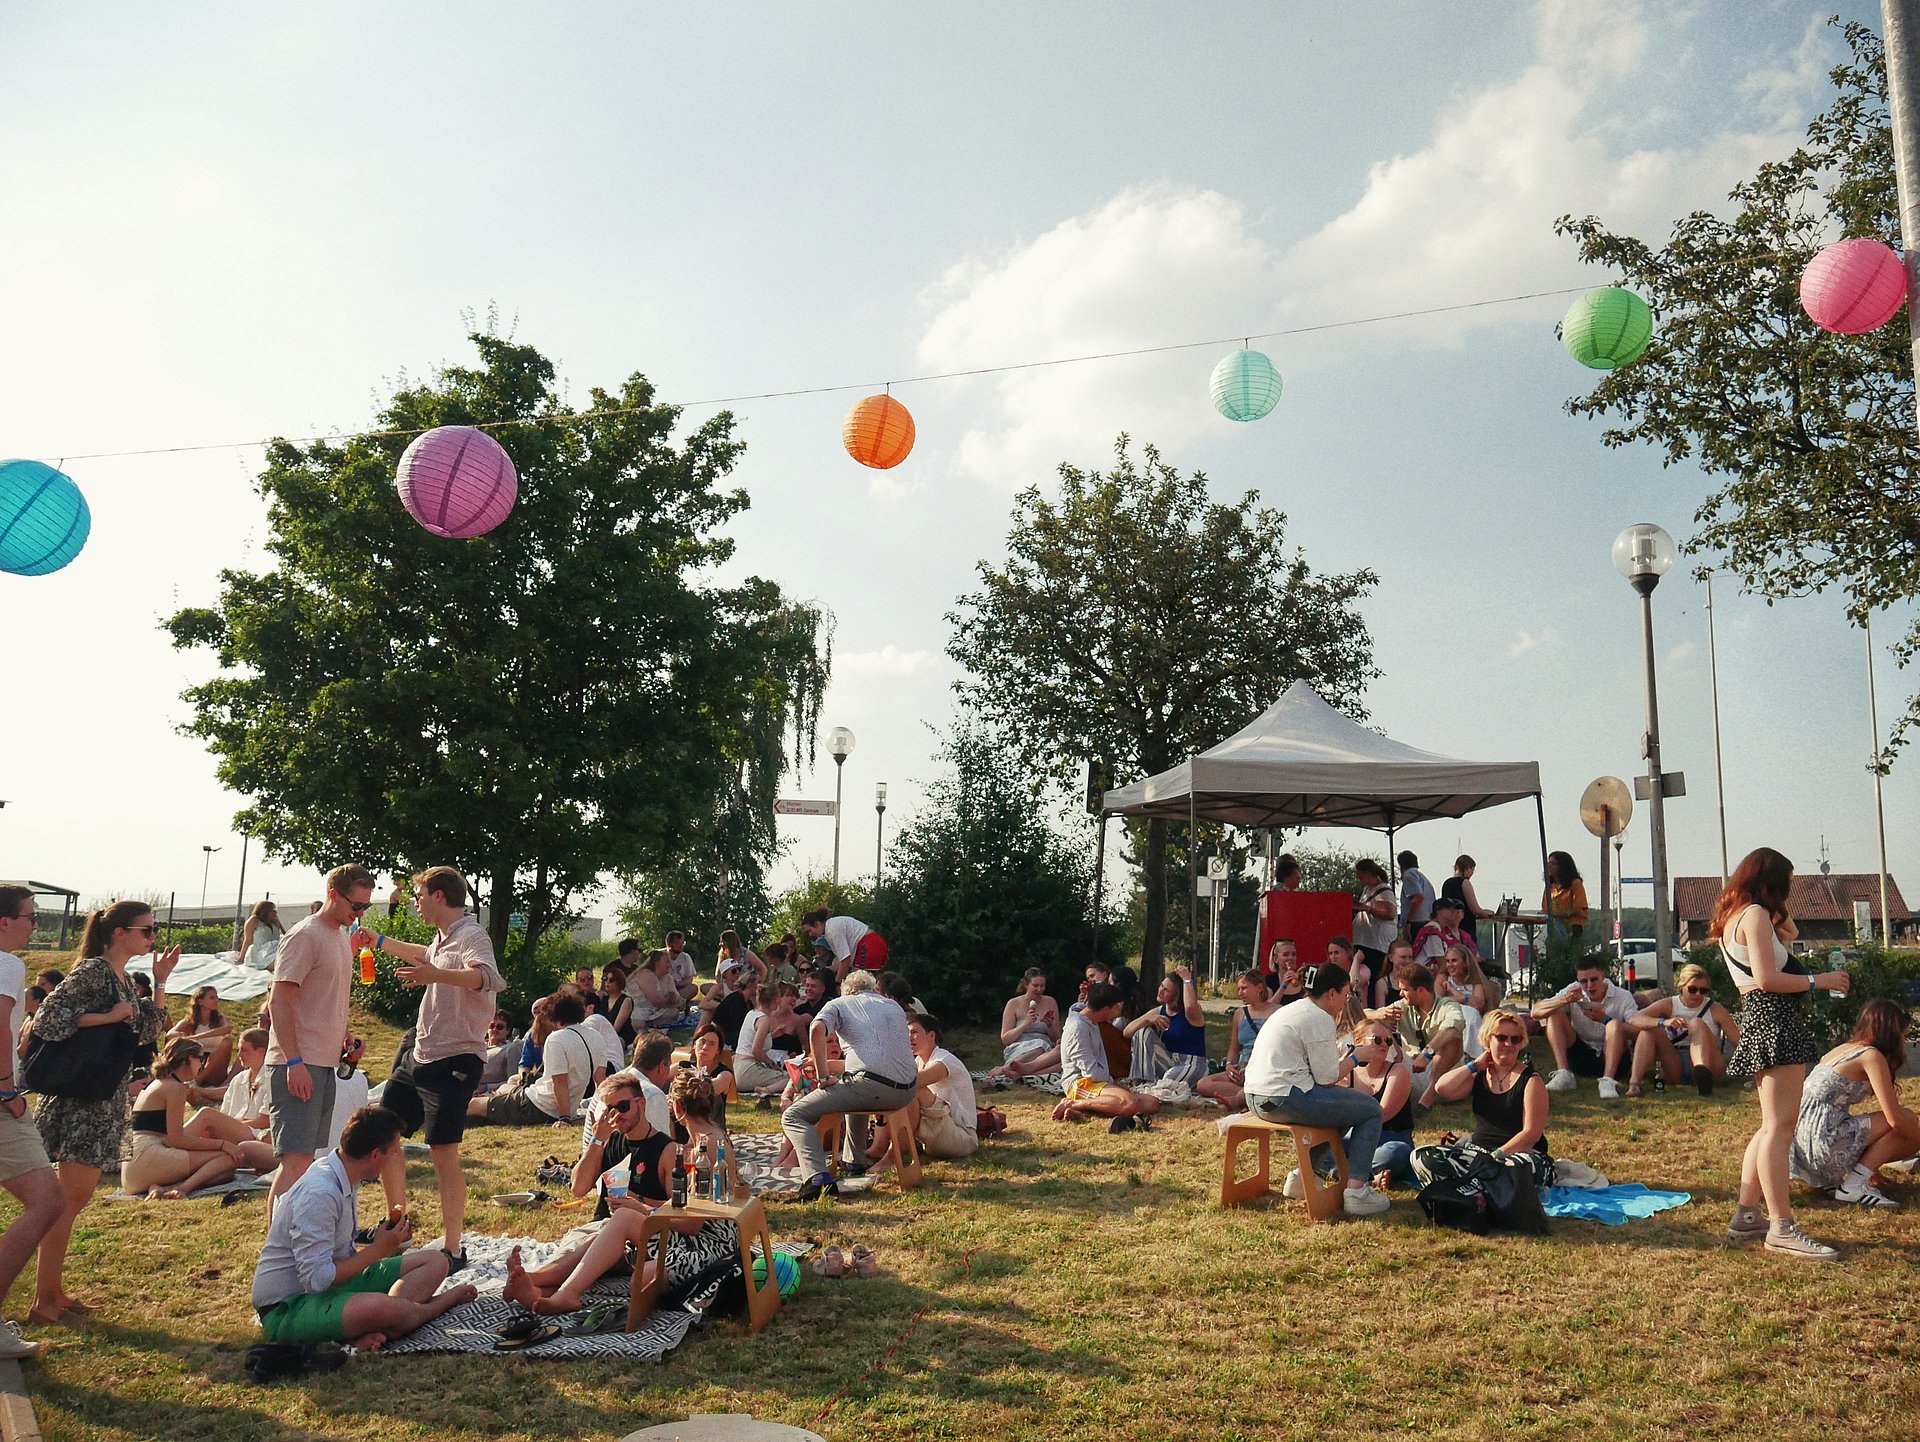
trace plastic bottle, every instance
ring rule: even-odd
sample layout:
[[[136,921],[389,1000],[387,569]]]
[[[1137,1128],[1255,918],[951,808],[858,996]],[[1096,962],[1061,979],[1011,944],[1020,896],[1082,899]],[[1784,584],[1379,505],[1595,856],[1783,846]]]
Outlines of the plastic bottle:
[[[729,1187],[727,1168],[727,1154],[724,1139],[716,1143],[716,1148],[712,1181],[711,1199],[716,1202],[724,1202],[728,1200]]]
[[[364,986],[374,985],[376,978],[376,963],[374,949],[363,947],[359,953],[359,981]]]
[[[711,1194],[713,1182],[713,1171],[712,1158],[706,1139],[702,1138],[695,1154],[693,1166],[694,1174],[694,1184],[691,1190],[693,1196],[698,1199],[704,1199]]]

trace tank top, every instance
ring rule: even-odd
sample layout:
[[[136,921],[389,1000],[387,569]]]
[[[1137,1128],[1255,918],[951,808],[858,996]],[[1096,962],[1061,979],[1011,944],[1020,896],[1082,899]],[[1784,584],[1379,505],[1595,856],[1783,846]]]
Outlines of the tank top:
[[[1746,946],[1737,939],[1741,922],[1749,910],[1760,910],[1764,918],[1766,911],[1754,903],[1735,915],[1722,935],[1722,953],[1734,975],[1734,980],[1743,994],[1758,987]],[[1805,967],[1791,954],[1775,932],[1772,937],[1775,963],[1779,969],[1790,974],[1807,975]]]
[[[1697,1019],[1704,1019],[1717,1035],[1722,1033],[1712,1014],[1713,1000],[1710,994],[1696,1007],[1690,1010],[1676,995],[1672,1000],[1669,1014],[1672,1019],[1686,1021]]]
[[[1173,1011],[1163,1005],[1159,1009],[1162,1014],[1168,1017],[1169,1024],[1162,1034],[1168,1052],[1174,1055],[1206,1056],[1206,1039],[1204,1026],[1194,1026],[1181,1011]]]
[[[652,1201],[667,1201],[668,1196],[659,1176],[658,1161],[673,1139],[667,1134],[655,1131],[636,1142],[629,1142],[617,1130],[602,1150],[603,1174],[626,1162],[630,1168],[629,1190],[634,1194]],[[595,1220],[605,1220],[611,1213],[605,1189],[602,1185],[595,1214]]]
[[[165,1108],[155,1108],[141,1111],[136,1111],[131,1114],[132,1131],[165,1136],[167,1129]]]
[[[1480,940],[1478,930],[1478,920],[1467,906],[1464,879],[1454,874],[1443,881],[1440,891],[1441,897],[1458,901],[1461,905],[1463,913],[1460,930],[1465,936],[1473,941],[1476,954],[1480,952]]]
[[[1411,1135],[1414,1128],[1414,1113],[1413,1090],[1410,1086],[1399,1110],[1393,1115],[1384,1119],[1382,1125],[1383,1132],[1395,1132]],[[1393,1075],[1394,1068],[1390,1067],[1377,1089],[1371,1092],[1376,1102],[1380,1101]]]
[[[1250,1054],[1262,1024],[1261,1020],[1251,1017],[1244,1006],[1236,1014],[1236,1033],[1243,1067]]]
[[[1535,1074],[1531,1060],[1522,1063],[1519,1075],[1510,1089],[1496,1093],[1490,1086],[1485,1071],[1475,1075],[1471,1097],[1472,1113],[1477,1120],[1470,1139],[1476,1144],[1490,1150],[1501,1148],[1524,1128],[1524,1097],[1528,1082]],[[1536,1150],[1546,1150],[1546,1139],[1544,1135],[1535,1145]]]

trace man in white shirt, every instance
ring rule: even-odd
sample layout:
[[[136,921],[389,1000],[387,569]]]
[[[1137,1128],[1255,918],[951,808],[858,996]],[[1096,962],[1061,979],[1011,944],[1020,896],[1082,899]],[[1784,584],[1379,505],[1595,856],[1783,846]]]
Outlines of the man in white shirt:
[[[1400,852],[1396,859],[1401,870],[1401,893],[1399,919],[1402,932],[1409,939],[1415,938],[1421,929],[1432,917],[1436,891],[1432,884],[1419,869],[1417,856],[1409,850]]]
[[[65,1202],[61,1187],[29,1112],[17,1078],[15,1032],[20,1020],[26,980],[25,965],[15,953],[26,948],[34,934],[36,907],[33,892],[20,885],[0,885],[0,1064],[8,1068],[0,1077],[0,1183],[20,1201],[23,1209],[0,1236],[0,1300],[5,1298],[25,1264],[63,1213]],[[0,1324],[0,1359],[18,1359],[36,1355],[40,1345],[22,1338],[9,1327]]]
[[[1110,1131],[1118,1132],[1151,1128],[1146,1119],[1159,1110],[1159,1099],[1116,1084],[1109,1067],[1100,1026],[1116,1019],[1124,1005],[1121,989],[1113,981],[1098,981],[1089,985],[1084,1003],[1070,1008],[1062,1028],[1061,1065],[1064,1096],[1052,1114],[1056,1121],[1077,1121],[1093,1115],[1111,1117]]]
[[[673,1041],[664,1031],[642,1032],[635,1040],[633,1065],[615,1072],[613,1076],[633,1079],[639,1086],[643,1097],[645,1113],[652,1129],[662,1135],[675,1136],[673,1118],[667,1088],[672,1076]],[[582,1151],[593,1139],[593,1129],[604,1107],[596,1092],[582,1110]]]
[[[802,919],[802,929],[817,947],[823,947],[830,955],[836,980],[843,981],[850,970],[857,969],[876,972],[886,969],[889,949],[883,937],[862,922],[850,916],[833,916],[825,908],[807,912]]]
[[[841,994],[822,1004],[808,1030],[808,1051],[819,1085],[786,1109],[781,1126],[797,1157],[799,1173],[806,1179],[798,1196],[804,1202],[839,1193],[817,1125],[825,1116],[842,1114],[854,1156],[864,1158],[869,1138],[869,1116],[901,1110],[914,1098],[917,1074],[905,1010],[879,992],[872,972],[855,970],[841,983]],[[839,1038],[845,1070],[835,1073],[827,1054],[828,1037]]]
[[[266,1029],[255,1027],[241,1034],[237,1049],[240,1067],[227,1084],[220,1107],[222,1113],[244,1122],[258,1132],[264,1132],[269,1124],[268,1107],[270,1096],[265,1060],[268,1033]]]
[[[696,961],[686,949],[684,932],[675,930],[668,933],[665,940],[665,946],[669,959],[669,976],[685,1001],[692,1001],[697,989],[695,979],[697,971]]]
[[[601,1069],[597,1075],[596,1082],[620,1069],[625,1060],[619,1035],[613,1024],[602,1012],[600,995],[592,991],[580,993],[586,1015],[582,1024],[583,1029],[595,1043],[597,1056]]]
[[[1614,1101],[1620,1096],[1617,1077],[1629,1050],[1631,1020],[1639,1012],[1639,1004],[1631,992],[1610,982],[1600,960],[1583,959],[1578,965],[1575,982],[1565,990],[1534,1005],[1532,1015],[1541,1021],[1557,1067],[1545,1085],[1550,1092],[1571,1092],[1577,1089],[1577,1076],[1596,1076],[1599,1098]]]
[[[542,1126],[557,1120],[568,1120],[578,1115],[589,1099],[599,1051],[581,1027],[586,1014],[581,997],[568,986],[549,997],[546,1020],[551,1028],[542,1041],[541,1076],[525,1088],[505,1088],[469,1102],[467,1118],[497,1125]]]

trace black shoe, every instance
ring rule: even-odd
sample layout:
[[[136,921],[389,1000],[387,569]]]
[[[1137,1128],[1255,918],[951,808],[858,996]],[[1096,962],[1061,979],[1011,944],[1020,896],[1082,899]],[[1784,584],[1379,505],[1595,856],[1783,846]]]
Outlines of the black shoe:
[[[375,1237],[375,1228],[368,1227],[357,1229],[353,1235],[354,1245],[363,1246],[371,1244]]]
[[[468,1266],[468,1258],[464,1246],[457,1255],[442,1247],[441,1251],[448,1259],[447,1275],[452,1276]]]
[[[1135,1118],[1135,1125],[1137,1130],[1145,1132],[1153,1131],[1148,1115],[1140,1115]]]
[[[1109,1129],[1109,1134],[1119,1134],[1134,1131],[1138,1124],[1135,1117],[1128,1115],[1114,1117],[1110,1122]]]
[[[1709,1097],[1713,1094],[1715,1082],[1715,1075],[1703,1067],[1695,1069],[1694,1080],[1698,1094],[1703,1097]]]
[[[798,1194],[798,1200],[803,1203],[815,1201],[823,1195],[832,1197],[837,1199],[840,1194],[837,1183],[830,1175],[822,1174],[810,1180],[802,1186]]]

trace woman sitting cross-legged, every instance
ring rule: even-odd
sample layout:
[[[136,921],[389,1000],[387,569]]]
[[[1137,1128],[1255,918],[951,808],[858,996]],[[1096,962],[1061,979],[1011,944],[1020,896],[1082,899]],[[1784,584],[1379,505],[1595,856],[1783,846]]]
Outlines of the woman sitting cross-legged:
[[[1284,985],[1277,993],[1266,986],[1267,973],[1253,968],[1243,973],[1238,981],[1237,992],[1241,1006],[1230,1014],[1230,1025],[1224,1071],[1202,1077],[1193,1088],[1198,1094],[1220,1102],[1228,1111],[1238,1111],[1244,1108],[1245,1067],[1262,1026],[1287,1001]],[[1291,968],[1291,977],[1298,992],[1298,968]]]
[[[1525,1021],[1512,1013],[1497,1011],[1485,1018],[1480,1032],[1485,1054],[1450,1070],[1434,1083],[1437,1099],[1451,1103],[1471,1094],[1475,1125],[1469,1140],[1478,1147],[1530,1163],[1538,1187],[1552,1186],[1553,1168],[1545,1134],[1551,1100],[1544,1081],[1535,1071],[1526,1052],[1527,1036]],[[1464,1179],[1466,1173],[1454,1149],[1444,1144],[1415,1148],[1411,1166],[1421,1183]]]
[[[1131,1079],[1155,1082],[1164,1080],[1180,1082],[1191,1087],[1208,1074],[1205,1021],[1191,967],[1182,966],[1162,979],[1157,994],[1157,1005],[1129,1022],[1123,1032],[1132,1042]]]
[[[1648,1004],[1627,1023],[1635,1039],[1627,1097],[1641,1097],[1646,1074],[1657,1061],[1664,1081],[1671,1086],[1691,1082],[1702,1096],[1711,1095],[1716,1081],[1726,1073],[1726,1056],[1739,1042],[1740,1026],[1729,1010],[1712,999],[1710,974],[1698,964],[1687,964],[1676,973],[1677,994]]]
[[[170,1041],[153,1067],[153,1078],[141,1092],[131,1112],[132,1148],[121,1172],[124,1189],[154,1199],[179,1199],[201,1188],[229,1181],[241,1165],[263,1172],[274,1166],[272,1145],[258,1140],[246,1122],[222,1114],[217,1108],[201,1107],[188,1118],[187,1107],[207,1054],[199,1042],[181,1036]]]
[[[1415,1180],[1411,1165],[1415,1116],[1412,1073],[1393,1027],[1385,1022],[1362,1019],[1353,1036],[1353,1066],[1346,1085],[1371,1094],[1383,1112],[1382,1130],[1373,1157],[1373,1185],[1380,1190],[1392,1185],[1408,1186]]]
[[[1004,1050],[1002,1064],[988,1072],[989,1081],[1013,1080],[1060,1070],[1061,1019],[1057,1001],[1047,994],[1047,977],[1041,968],[1029,968],[1023,975],[1018,993],[1004,1006],[1000,1034]]]
[[[1866,1003],[1849,1039],[1825,1054],[1806,1079],[1790,1156],[1790,1175],[1812,1187],[1831,1189],[1834,1200],[1869,1208],[1892,1208],[1900,1205],[1878,1189],[1876,1173],[1882,1165],[1920,1154],[1920,1117],[1899,1103],[1895,1075],[1905,1060],[1910,1017],[1904,1008],[1884,998]],[[1871,1097],[1880,1110],[1854,1114],[1850,1108]]]
[[[1305,999],[1284,1007],[1261,1027],[1246,1072],[1245,1092],[1249,1109],[1256,1117],[1288,1125],[1331,1129],[1343,1133],[1351,1172],[1342,1205],[1349,1216],[1377,1215],[1388,1210],[1391,1202],[1371,1186],[1375,1147],[1381,1132],[1383,1110],[1370,1094],[1346,1085],[1354,1063],[1351,1055],[1342,1056],[1336,1041],[1335,1018],[1345,1010],[1353,988],[1346,969],[1330,963],[1308,968],[1304,977]]]

